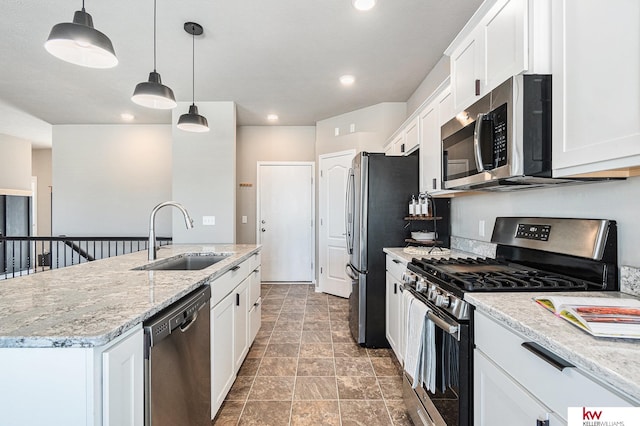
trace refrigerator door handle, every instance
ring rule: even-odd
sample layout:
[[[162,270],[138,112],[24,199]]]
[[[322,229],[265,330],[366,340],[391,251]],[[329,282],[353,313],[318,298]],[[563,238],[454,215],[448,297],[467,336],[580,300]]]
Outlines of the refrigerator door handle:
[[[353,217],[354,195],[353,193],[354,189],[354,180],[353,169],[350,168],[348,174],[347,181],[345,207],[345,230],[346,238],[347,254],[351,255],[353,252]]]
[[[357,280],[358,279],[358,275],[357,277],[356,272],[351,264],[347,264],[345,267],[345,270],[348,277],[353,281]]]

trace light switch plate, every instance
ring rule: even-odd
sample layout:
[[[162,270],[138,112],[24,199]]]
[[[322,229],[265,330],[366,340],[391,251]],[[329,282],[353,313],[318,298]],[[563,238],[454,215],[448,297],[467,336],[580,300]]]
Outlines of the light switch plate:
[[[215,216],[203,216],[202,220],[202,224],[205,226],[211,226],[215,225]]]
[[[243,215],[241,219],[242,223],[245,224],[246,224],[248,219],[246,215]]]

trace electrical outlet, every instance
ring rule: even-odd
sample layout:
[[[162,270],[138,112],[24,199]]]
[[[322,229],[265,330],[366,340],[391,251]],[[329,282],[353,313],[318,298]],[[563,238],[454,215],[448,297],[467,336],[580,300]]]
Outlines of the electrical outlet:
[[[242,224],[246,224],[248,220],[247,216],[245,215],[243,215],[241,219]]]
[[[334,136],[339,136],[340,134],[340,130],[337,126],[335,129],[334,127]]]
[[[355,124],[353,123],[351,124],[350,125],[350,133],[354,133],[355,131]]]
[[[485,220],[479,220],[479,225],[478,232],[480,237],[484,237],[485,235]]]
[[[205,226],[211,226],[215,225],[215,216],[203,216],[202,220],[202,224]]]

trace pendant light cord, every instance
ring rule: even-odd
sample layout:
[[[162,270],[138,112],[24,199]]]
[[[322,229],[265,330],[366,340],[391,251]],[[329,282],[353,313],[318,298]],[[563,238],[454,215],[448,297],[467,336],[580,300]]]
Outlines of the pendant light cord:
[[[85,4],[84,0],[82,0],[82,12],[85,12],[85,6],[84,2]]]
[[[158,1],[154,0],[154,37],[153,35],[154,42],[154,46],[153,50],[154,54],[154,72],[156,72],[156,19],[157,21],[156,14],[156,4],[157,2]]]
[[[195,26],[192,25],[192,104],[195,105]]]

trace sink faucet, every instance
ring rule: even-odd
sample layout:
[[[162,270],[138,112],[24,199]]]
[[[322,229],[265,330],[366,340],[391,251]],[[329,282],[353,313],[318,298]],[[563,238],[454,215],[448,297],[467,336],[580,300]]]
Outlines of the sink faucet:
[[[150,215],[149,229],[148,250],[148,260],[156,260],[156,247],[155,224],[155,216],[158,210],[163,207],[168,206],[173,206],[179,209],[183,213],[187,230],[193,228],[193,219],[189,215],[186,209],[180,204],[176,202],[172,201],[168,201],[159,204],[155,206]]]

